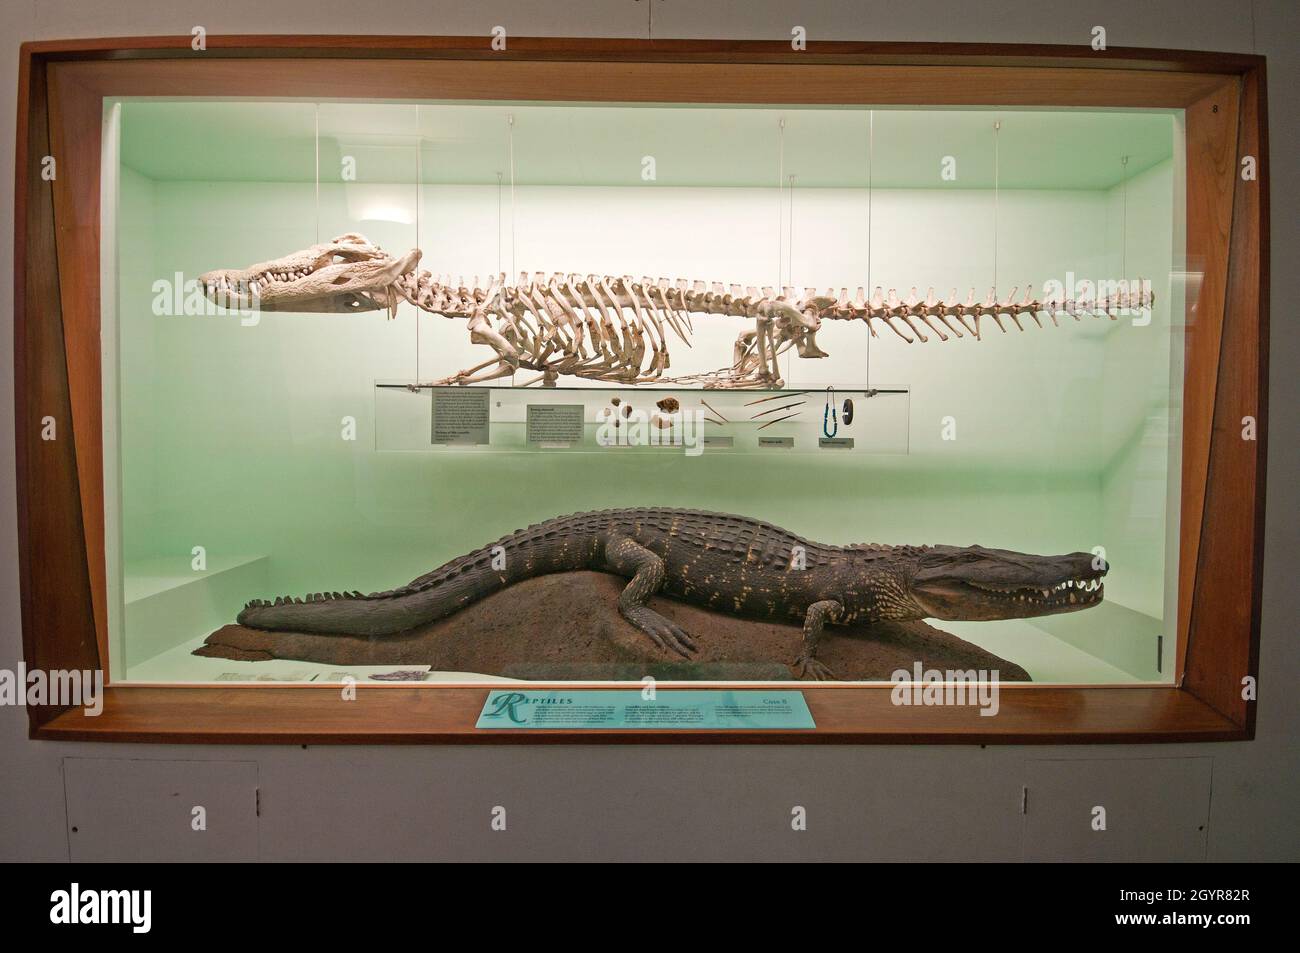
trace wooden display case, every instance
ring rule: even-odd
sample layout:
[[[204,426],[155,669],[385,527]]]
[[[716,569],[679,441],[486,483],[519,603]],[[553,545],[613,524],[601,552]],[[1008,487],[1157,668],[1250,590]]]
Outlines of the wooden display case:
[[[1187,262],[1198,273],[1199,293],[1189,297],[1186,325],[1176,676],[1172,687],[1005,686],[998,719],[964,707],[896,708],[887,687],[803,685],[818,728],[807,732],[610,731],[480,732],[473,727],[488,688],[364,687],[354,703],[339,705],[337,687],[110,687],[98,718],[76,708],[32,707],[31,734],[41,739],[235,743],[758,743],[1027,743],[1236,740],[1253,737],[1255,705],[1246,699],[1245,682],[1257,675],[1267,426],[1268,176],[1264,61],[1262,57],[1115,48],[825,43],[797,52],[784,43],[511,38],[507,52],[492,51],[489,38],[208,36],[206,51],[193,51],[188,36],[27,43],[21,48],[15,192],[15,388],[24,657],[29,669],[106,669],[108,654],[100,346],[100,171],[102,100],[116,96],[329,97],[519,101],[846,104],[1184,109]],[[46,417],[71,439],[41,439]],[[1257,440],[1241,438],[1246,416],[1257,421]],[[57,176],[42,175],[45,157],[57,159]],[[1256,177],[1240,174],[1246,157],[1256,159]]]

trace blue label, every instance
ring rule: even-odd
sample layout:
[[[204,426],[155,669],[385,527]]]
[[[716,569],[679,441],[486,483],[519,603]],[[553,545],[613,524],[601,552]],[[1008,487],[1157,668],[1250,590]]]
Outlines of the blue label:
[[[491,690],[475,727],[482,729],[648,729],[661,730],[728,729],[811,729],[816,727],[802,692],[786,690],[658,690],[653,698],[643,697],[641,690],[531,690]]]

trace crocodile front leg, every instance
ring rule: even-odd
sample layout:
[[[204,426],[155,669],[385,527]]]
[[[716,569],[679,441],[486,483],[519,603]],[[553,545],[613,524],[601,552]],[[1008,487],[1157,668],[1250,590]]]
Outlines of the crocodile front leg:
[[[672,650],[687,658],[698,648],[689,635],[677,625],[646,605],[648,599],[662,587],[665,577],[665,566],[660,557],[628,537],[618,536],[610,539],[605,546],[605,559],[610,568],[621,575],[632,577],[621,594],[618,603],[620,613],[638,629],[650,637],[660,648]]]
[[[822,635],[825,623],[828,619],[833,622],[840,618],[844,607],[840,602],[833,600],[823,600],[814,603],[808,607],[803,627],[804,633],[802,651],[794,663],[798,668],[800,677],[810,676],[815,680],[831,680],[835,678],[832,672],[815,657],[818,643]]]

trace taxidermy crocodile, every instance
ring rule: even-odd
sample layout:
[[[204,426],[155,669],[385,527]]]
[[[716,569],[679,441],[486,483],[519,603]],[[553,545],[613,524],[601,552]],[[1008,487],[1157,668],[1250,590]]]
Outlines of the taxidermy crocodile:
[[[1091,300],[1032,299],[1028,287],[1018,302],[1015,288],[1001,301],[992,289],[981,303],[972,289],[963,303],[954,289],[942,302],[932,289],[920,300],[914,287],[906,300],[877,288],[869,300],[861,287],[851,298],[848,291],[757,288],[697,281],[601,276],[522,274],[514,285],[502,274],[470,285],[416,269],[422,253],[417,248],[396,259],[358,234],[350,233],[277,259],[236,270],[212,270],[199,277],[206,296],[218,305],[243,310],[340,313],[385,310],[393,318],[401,301],[442,317],[466,320],[471,341],[492,347],[494,358],[432,384],[476,384],[528,370],[541,375],[525,383],[554,386],[561,375],[626,384],[660,382],[722,388],[783,386],[777,359],[792,347],[803,358],[827,357],[815,341],[823,320],[863,320],[875,338],[880,324],[908,343],[928,341],[927,330],[943,341],[966,334],[980,339],[979,319],[987,316],[1005,333],[1004,317],[1022,331],[1021,317],[1043,327],[1038,315],[1046,314],[1055,325],[1059,314],[1115,317],[1118,313],[1152,306],[1153,296],[1144,280]],[[670,365],[667,329],[689,346],[693,315],[719,315],[746,318],[755,323],[736,340],[731,365],[709,373],[676,378],[663,377]]]
[[[593,569],[630,578],[617,603],[621,614],[656,645],[689,658],[697,646],[690,635],[646,604],[654,594],[745,617],[777,621],[802,620],[803,648],[795,662],[800,675],[820,679],[834,677],[815,656],[824,625],[921,619],[982,620],[1024,618],[1086,609],[1103,601],[1106,566],[1089,553],[1043,556],[980,547],[856,545],[836,546],[812,542],[763,521],[734,515],[666,508],[640,508],[588,512],[559,517],[512,533],[494,543],[457,558],[399,588],[371,594],[334,592],[252,601],[238,614],[238,624],[255,629],[378,637],[392,635],[436,621],[517,582],[542,575]]]

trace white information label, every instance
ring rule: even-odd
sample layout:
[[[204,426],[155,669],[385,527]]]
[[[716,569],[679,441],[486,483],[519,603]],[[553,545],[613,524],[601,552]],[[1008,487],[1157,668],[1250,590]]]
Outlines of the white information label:
[[[490,405],[490,393],[488,389],[471,387],[447,390],[434,389],[432,393],[432,443],[448,445],[480,445],[489,443]]]

